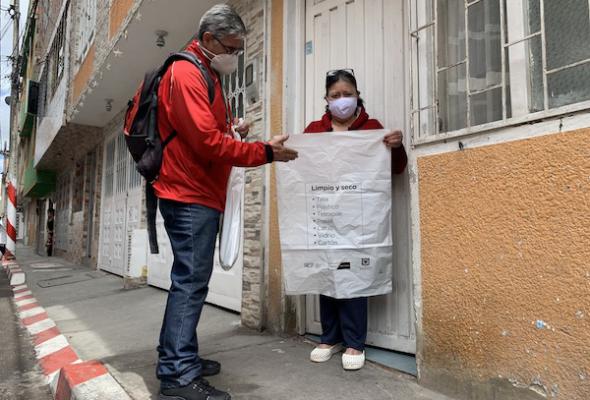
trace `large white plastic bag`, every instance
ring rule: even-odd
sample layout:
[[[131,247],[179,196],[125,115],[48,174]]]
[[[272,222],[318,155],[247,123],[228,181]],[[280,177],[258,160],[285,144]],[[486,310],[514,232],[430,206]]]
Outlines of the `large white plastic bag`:
[[[321,294],[337,298],[350,298],[385,294],[392,292],[391,175],[391,153],[382,142],[386,130],[292,135],[287,144],[299,152],[299,158],[293,162],[277,164],[277,179],[279,206],[279,221],[285,291],[289,295],[312,294]]]
[[[245,169],[240,167],[232,167],[231,173],[228,182],[225,211],[223,215],[219,246],[219,259],[221,267],[225,270],[230,270],[236,262],[239,257],[239,253],[242,239],[242,209],[245,181]]]

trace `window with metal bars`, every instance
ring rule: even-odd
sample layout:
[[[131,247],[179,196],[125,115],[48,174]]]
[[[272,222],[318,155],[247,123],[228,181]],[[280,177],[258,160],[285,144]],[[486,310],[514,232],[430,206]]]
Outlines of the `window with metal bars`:
[[[67,15],[67,7],[63,14],[53,41],[51,47],[50,51],[47,57],[47,66],[49,69],[49,80],[50,98],[52,98],[56,91],[63,77],[65,67],[66,41]]]
[[[588,0],[570,0],[563,2],[552,0],[412,0],[411,4],[412,80],[412,124],[415,142],[429,141],[443,135],[448,136],[457,135],[488,127],[564,113],[590,107],[590,13]]]
[[[233,74],[222,77],[222,83],[227,100],[231,106],[233,118],[245,118],[245,59],[244,54],[239,56],[238,64],[238,68]]]

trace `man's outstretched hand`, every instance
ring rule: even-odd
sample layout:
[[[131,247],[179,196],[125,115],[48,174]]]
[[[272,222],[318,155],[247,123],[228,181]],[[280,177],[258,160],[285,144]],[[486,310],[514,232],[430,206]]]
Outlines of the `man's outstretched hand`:
[[[273,153],[273,161],[287,162],[296,159],[298,155],[297,151],[284,146],[284,143],[288,140],[289,136],[287,135],[281,135],[279,136],[275,136],[267,143],[272,147]]]

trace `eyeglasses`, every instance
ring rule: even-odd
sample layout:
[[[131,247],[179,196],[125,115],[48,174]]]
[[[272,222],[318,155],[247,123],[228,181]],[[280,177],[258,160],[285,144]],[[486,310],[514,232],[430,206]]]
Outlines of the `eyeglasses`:
[[[331,77],[335,76],[340,73],[343,72],[347,73],[353,76],[354,76],[354,70],[352,69],[333,69],[335,70],[330,70],[326,73],[326,77]]]
[[[244,49],[242,48],[236,48],[229,46],[227,46],[221,42],[221,40],[214,36],[213,36],[216,41],[223,47],[226,53],[227,54],[240,56],[244,54]]]

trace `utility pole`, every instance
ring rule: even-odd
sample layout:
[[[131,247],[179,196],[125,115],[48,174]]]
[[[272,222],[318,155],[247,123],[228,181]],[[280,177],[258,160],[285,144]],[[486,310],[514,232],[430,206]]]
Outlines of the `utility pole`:
[[[18,109],[19,87],[20,43],[19,44],[20,0],[13,0],[13,4],[10,7],[10,15],[13,21],[13,48],[12,57],[11,90],[10,113],[10,142],[9,149],[10,153],[9,160],[7,186],[7,220],[6,227],[7,237],[5,258],[14,258],[16,253],[17,201],[18,150]]]

